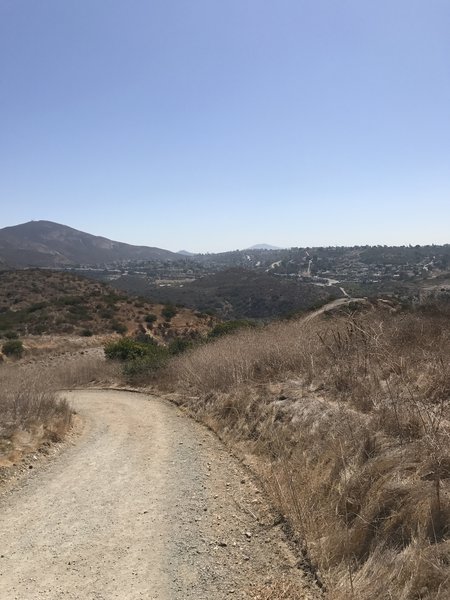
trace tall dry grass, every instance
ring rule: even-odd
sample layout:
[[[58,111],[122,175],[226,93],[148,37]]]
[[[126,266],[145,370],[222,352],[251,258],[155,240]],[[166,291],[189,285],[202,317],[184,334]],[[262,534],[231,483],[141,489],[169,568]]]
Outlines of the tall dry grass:
[[[91,354],[80,354],[69,359],[59,355],[49,362],[35,362],[24,364],[17,363],[0,366],[0,466],[7,466],[18,461],[21,456],[33,451],[47,442],[60,441],[71,427],[72,408],[61,396],[60,390],[96,385],[113,385],[121,380],[118,366],[105,360],[101,355]]]
[[[66,400],[58,396],[55,389],[45,377],[37,375],[31,376],[18,375],[16,370],[2,369],[0,373],[0,466],[6,466],[19,460],[22,455],[37,449],[46,442],[53,442],[61,440],[71,424],[72,411]]]
[[[265,479],[268,491],[290,523],[304,556],[316,566],[318,579],[326,583],[330,599],[432,599],[449,597],[450,557],[450,376],[448,361],[450,354],[450,333],[448,312],[396,312],[375,307],[360,313],[272,325],[262,330],[244,331],[199,348],[172,361],[165,375],[164,386],[187,390],[187,396],[182,400],[198,418],[206,422],[250,461]]]
[[[52,369],[51,377],[53,378],[53,385],[60,389],[79,388],[89,386],[113,385],[120,382],[121,378],[121,371],[119,365],[111,361],[106,361],[103,356],[84,356],[80,355],[74,360],[58,365],[56,369]]]

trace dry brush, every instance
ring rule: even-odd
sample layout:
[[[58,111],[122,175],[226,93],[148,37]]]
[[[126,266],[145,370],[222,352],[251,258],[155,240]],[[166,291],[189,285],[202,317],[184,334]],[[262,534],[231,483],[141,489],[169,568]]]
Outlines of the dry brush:
[[[333,600],[412,599],[447,598],[450,591],[450,456],[449,373],[450,337],[448,311],[395,311],[387,307],[374,306],[361,312],[274,324],[260,330],[246,330],[200,347],[171,361],[162,383],[168,389],[187,388],[188,396],[180,401],[242,453],[264,478],[267,488],[292,527],[306,561],[311,561]]]

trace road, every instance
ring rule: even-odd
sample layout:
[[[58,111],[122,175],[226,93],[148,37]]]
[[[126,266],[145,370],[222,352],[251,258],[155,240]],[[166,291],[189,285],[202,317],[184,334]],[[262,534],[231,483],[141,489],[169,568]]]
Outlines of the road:
[[[294,578],[302,591],[301,598],[313,597],[304,574],[295,566],[296,558],[249,472],[229,454],[214,434],[190,419],[169,403],[153,397],[127,392],[90,390],[65,393],[83,421],[82,431],[52,458],[36,461],[36,466],[0,496],[0,598],[11,600],[151,600],[213,600],[225,598],[262,598],[261,591],[271,586],[283,572]]]

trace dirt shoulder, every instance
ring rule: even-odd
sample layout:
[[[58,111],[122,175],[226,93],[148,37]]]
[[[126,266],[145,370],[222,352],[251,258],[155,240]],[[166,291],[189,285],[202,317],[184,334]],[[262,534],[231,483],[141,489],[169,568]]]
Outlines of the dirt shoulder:
[[[297,566],[297,558],[286,539],[275,515],[271,512],[251,475],[227,451],[215,435],[186,417],[175,407],[155,397],[126,392],[89,390],[65,393],[84,422],[83,432],[59,454],[46,463],[41,462],[0,497],[1,520],[0,597],[27,600],[31,598],[105,600],[164,599],[281,598],[319,598],[313,585]],[[290,588],[295,595],[277,595],[276,589]]]

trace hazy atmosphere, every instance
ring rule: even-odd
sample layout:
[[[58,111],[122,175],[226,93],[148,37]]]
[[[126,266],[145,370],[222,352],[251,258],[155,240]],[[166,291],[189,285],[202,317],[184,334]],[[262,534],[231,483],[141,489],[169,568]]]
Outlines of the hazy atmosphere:
[[[446,0],[350,1],[301,1],[260,2],[256,0],[202,1],[41,1],[3,0],[0,5],[1,132],[0,149],[2,214],[0,227],[35,219],[48,219],[125,242],[157,246],[173,250],[220,251],[265,242],[280,246],[364,244],[444,243],[448,241],[450,174],[450,133],[449,4]]]

